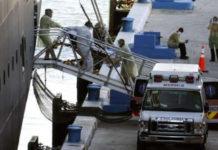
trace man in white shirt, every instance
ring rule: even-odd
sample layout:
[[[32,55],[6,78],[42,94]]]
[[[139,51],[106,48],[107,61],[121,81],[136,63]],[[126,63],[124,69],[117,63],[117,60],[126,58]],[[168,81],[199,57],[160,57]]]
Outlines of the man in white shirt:
[[[93,60],[90,48],[91,46],[91,41],[90,41],[92,37],[90,29],[93,27],[91,22],[87,21],[84,26],[79,26],[67,27],[68,33],[71,34],[73,33],[77,35],[77,46],[78,52],[81,56],[83,60],[83,62],[82,69],[91,73],[93,72]],[[73,32],[74,30],[75,32],[75,33]]]

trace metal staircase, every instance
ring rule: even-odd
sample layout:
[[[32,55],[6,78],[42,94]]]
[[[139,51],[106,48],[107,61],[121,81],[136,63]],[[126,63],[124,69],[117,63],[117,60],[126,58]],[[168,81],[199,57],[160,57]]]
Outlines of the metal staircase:
[[[102,66],[98,73],[93,73],[87,72],[81,69],[80,60],[76,51],[73,47],[70,41],[79,42],[70,38],[69,33],[62,29],[50,29],[50,36],[56,36],[56,39],[51,46],[39,51],[39,53],[35,55],[34,62],[34,68],[54,68],[61,71],[71,74],[75,76],[101,85],[106,86],[117,91],[128,94],[132,94],[134,83],[130,77],[129,80],[130,85],[126,85],[120,73],[120,66],[116,64],[113,60],[119,57],[120,62],[127,61],[133,61],[120,56],[119,54],[123,53],[127,54],[129,53],[124,52],[117,47],[113,45],[94,39],[91,40],[74,34],[74,37],[78,38],[78,37],[89,41],[90,45],[86,45],[92,47],[92,53],[101,53],[105,57],[101,57],[100,61],[99,61],[93,65],[95,66],[103,62]],[[132,55],[135,59],[135,63],[137,64],[138,70],[138,76],[148,76],[153,66],[156,62],[150,59],[143,56],[137,55],[139,54],[132,53]],[[58,51],[57,60],[45,60],[41,58],[42,54],[46,52],[49,48],[53,48],[58,46]],[[74,61],[70,64],[60,58],[61,55],[64,51],[66,46],[72,47],[72,52]],[[129,76],[127,72],[125,73]]]

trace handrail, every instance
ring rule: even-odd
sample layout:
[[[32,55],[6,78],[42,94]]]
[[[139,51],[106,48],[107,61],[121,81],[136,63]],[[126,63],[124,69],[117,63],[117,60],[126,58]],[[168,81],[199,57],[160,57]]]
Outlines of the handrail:
[[[143,74],[143,69],[146,68],[152,69],[153,65],[157,62],[150,59],[151,58],[144,57],[134,53],[131,54],[127,52],[122,51],[120,48],[108,43],[95,39],[90,39],[78,35],[74,35],[74,37],[87,41],[88,44],[79,42],[78,40],[72,39],[71,39],[67,30],[67,28],[62,29],[58,28],[55,28],[51,29],[39,29],[35,30],[38,34],[40,36],[56,36],[57,38],[52,44],[52,45],[46,48],[41,51],[34,57],[34,61],[40,57],[47,50],[53,48],[57,44],[61,45],[58,54],[57,59],[59,59],[61,54],[63,50],[63,46],[64,46],[66,40],[72,41],[83,45],[88,47],[92,47],[95,51],[104,53],[106,57],[101,59],[100,61],[93,65],[96,65],[101,62],[102,62],[106,59],[109,59],[109,61],[112,65],[112,66],[116,71],[119,76],[121,81],[126,89],[128,92],[128,90],[124,81],[121,75],[111,58],[112,55],[115,55],[120,57],[121,63],[123,63],[123,61],[135,62],[139,68],[139,72],[138,73],[139,75],[148,76],[148,74]],[[73,48],[72,44],[71,43],[67,44],[71,46],[73,51],[72,51],[76,60],[79,71],[80,73],[80,68],[81,68],[77,57],[76,52]],[[128,58],[122,57],[121,54],[129,55],[134,57],[135,61],[132,60]],[[134,84],[131,78],[128,79],[128,80],[131,86],[132,89]],[[40,34],[39,31],[50,31],[49,34]],[[128,78],[130,76],[128,73],[126,68],[124,68],[124,70]],[[107,49],[111,49],[113,54],[109,54],[107,50]],[[107,76],[110,78],[110,75]],[[62,43],[61,41],[62,38]]]

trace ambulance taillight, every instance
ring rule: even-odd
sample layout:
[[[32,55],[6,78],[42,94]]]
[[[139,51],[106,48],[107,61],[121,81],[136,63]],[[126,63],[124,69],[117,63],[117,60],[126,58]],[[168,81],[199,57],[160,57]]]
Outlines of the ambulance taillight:
[[[163,78],[163,76],[161,75],[154,75],[154,82],[162,82]]]
[[[186,83],[194,83],[194,76],[186,76],[185,81],[186,79]]]

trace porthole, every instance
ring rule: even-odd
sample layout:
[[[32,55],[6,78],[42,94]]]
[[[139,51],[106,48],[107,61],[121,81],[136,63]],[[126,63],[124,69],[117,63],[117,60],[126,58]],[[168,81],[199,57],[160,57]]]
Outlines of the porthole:
[[[22,66],[25,67],[25,59],[26,45],[26,38],[24,37],[22,37],[22,41],[20,47],[20,54],[22,61]]]
[[[12,58],[12,70],[14,70],[14,55]]]
[[[16,50],[16,65],[18,62],[18,50]]]
[[[10,64],[8,62],[8,79],[10,76]]]
[[[6,82],[6,74],[4,69],[3,74],[3,83],[5,86]]]

